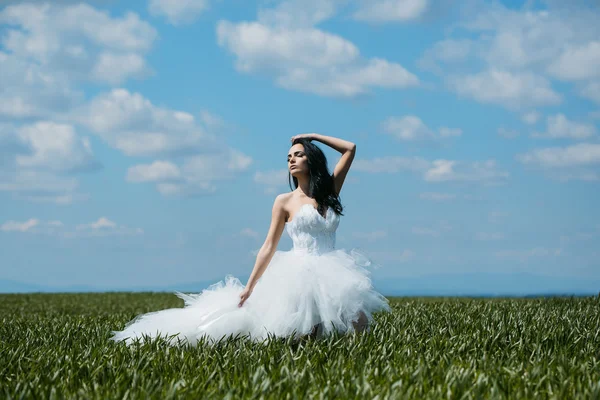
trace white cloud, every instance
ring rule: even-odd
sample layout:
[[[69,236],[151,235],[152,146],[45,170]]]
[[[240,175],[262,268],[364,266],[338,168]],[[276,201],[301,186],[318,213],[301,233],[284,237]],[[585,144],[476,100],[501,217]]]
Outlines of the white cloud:
[[[335,15],[339,5],[346,2],[343,0],[288,0],[279,2],[276,7],[258,10],[258,22],[267,25],[288,28],[311,27],[330,18]]]
[[[560,104],[562,100],[561,96],[553,90],[548,80],[541,76],[526,72],[516,73],[493,68],[489,70],[474,74],[461,76],[455,76],[449,80],[450,87],[460,95],[472,98],[478,102],[502,105],[507,108],[516,110],[529,107]]]
[[[150,73],[146,70],[144,57],[134,53],[124,54],[119,54],[103,53],[98,56],[97,64],[93,68],[90,75],[96,80],[105,82],[116,85],[126,80],[128,76],[133,76],[137,75],[138,78]]]
[[[584,166],[596,164],[600,164],[600,144],[588,143],[579,143],[579,144],[563,147],[553,147],[537,149],[530,152],[516,155],[516,159],[525,164],[530,164],[545,167],[559,167]]]
[[[443,39],[443,40],[436,42],[431,48],[426,50],[421,58],[417,60],[417,64],[422,68],[440,74],[444,73],[444,69],[439,66],[438,62],[453,64],[461,63],[466,61],[470,57],[474,50],[474,45],[472,41],[468,39]]]
[[[47,221],[43,221],[36,218],[30,218],[29,220],[22,222],[14,221],[10,221],[0,224],[0,231],[7,232],[16,232],[32,234],[57,235],[61,235],[64,234],[64,225],[61,221],[55,220]]]
[[[109,220],[105,217],[100,217],[97,221],[90,224],[89,225],[90,228],[95,229],[109,228],[113,228],[117,226],[115,222]]]
[[[128,169],[127,180],[131,182],[155,182],[158,191],[164,195],[190,195],[214,193],[216,189],[214,182],[233,178],[237,172],[245,171],[252,162],[252,158],[229,146],[206,128],[223,125],[223,121],[206,112],[201,112],[199,119],[189,113],[156,106],[138,93],[132,93],[124,89],[115,89],[110,92],[98,95],[87,104],[75,110],[71,118],[88,127],[110,145],[120,150],[128,156],[157,156],[162,159],[149,164],[137,164]]]
[[[17,167],[28,168],[35,168],[54,171],[70,171],[94,168],[100,164],[94,159],[89,139],[78,137],[73,126],[66,124],[60,124],[49,121],[42,121],[28,125],[24,125],[16,130],[16,135],[30,150],[30,154],[17,154],[15,158]]]
[[[169,22],[174,25],[182,25],[194,22],[209,6],[209,0],[150,0],[148,8],[151,15],[158,16],[165,16]]]
[[[600,79],[595,81],[589,81],[582,84],[579,92],[581,96],[589,99],[598,104],[600,104]]]
[[[566,48],[559,58],[554,61],[548,68],[549,73],[563,80],[582,80],[600,77],[600,41],[592,41],[579,46],[570,46]]]
[[[381,125],[383,130],[387,133],[402,141],[434,141],[442,138],[455,137],[462,135],[462,130],[458,128],[439,127],[438,134],[428,127],[426,125],[419,117],[412,115],[408,115],[400,117],[388,117]]]
[[[143,57],[151,47],[157,35],[155,29],[131,12],[120,18],[115,18],[86,4],[67,5],[22,3],[8,6],[0,11],[0,23],[7,27],[0,42],[6,52],[0,52],[0,67],[3,72],[0,76],[0,113],[13,118],[36,117],[48,117],[58,112],[63,113],[83,100],[83,93],[73,87],[76,82],[120,83],[131,77],[145,77],[151,72]]]
[[[127,180],[131,182],[147,182],[176,180],[180,179],[181,175],[179,168],[172,163],[165,161],[156,161],[148,165],[137,165],[129,168],[127,174]]]
[[[352,43],[337,35],[315,28],[316,25],[334,16],[340,7],[348,3],[346,0],[286,0],[278,2],[274,7],[259,9],[257,21],[234,23],[222,20],[217,25],[218,44],[227,49],[236,56],[236,69],[242,73],[253,74],[264,74],[273,78],[276,85],[285,89],[335,97],[352,97],[364,94],[377,87],[402,89],[419,85],[419,79],[399,64],[375,57],[368,59],[361,57],[358,48]]]
[[[451,181],[460,182],[478,182],[487,185],[493,185],[502,183],[509,177],[509,173],[498,169],[495,160],[477,161],[473,162],[438,159],[431,161],[418,157],[387,156],[376,158],[370,160],[364,159],[358,159],[354,161],[353,168],[358,171],[372,173],[396,173],[400,171],[410,171],[421,175],[425,181],[432,182],[447,182]]]
[[[540,114],[539,113],[535,111],[531,111],[526,113],[522,115],[522,120],[527,124],[532,125],[536,123],[539,119],[540,118]]]
[[[101,165],[95,160],[88,138],[79,135],[70,116],[70,111],[84,102],[84,92],[77,87],[81,83],[117,84],[131,78],[141,78],[151,72],[144,58],[157,36],[156,30],[131,11],[118,18],[84,3],[75,4],[42,2],[36,3],[28,2],[9,5],[0,10],[0,24],[5,27],[0,42],[0,116],[14,123],[0,128],[0,132],[8,128],[11,140],[0,140],[0,191],[10,192],[15,199],[66,204],[87,199],[89,195],[78,192],[78,180],[72,175],[77,172],[96,170]],[[27,123],[20,125],[17,120],[26,119]]]
[[[87,224],[81,224],[76,226],[75,231],[71,230],[63,232],[63,236],[71,238],[84,237],[97,237],[116,236],[135,236],[144,234],[144,230],[140,228],[131,228],[124,225],[120,225],[113,221],[112,221],[105,217],[101,217],[97,220]]]
[[[324,68],[336,65],[343,65],[355,61],[359,55],[359,50],[355,45],[340,36],[322,31],[314,28],[302,28],[290,29],[279,27],[273,27],[257,22],[244,22],[237,24],[226,21],[219,21],[217,28],[219,45],[226,47],[238,57],[236,67],[243,72],[254,72],[272,69],[315,68]]]
[[[423,123],[421,119],[415,116],[410,115],[402,117],[390,117],[382,123],[383,130],[400,140],[411,141],[421,139],[433,139],[434,133]]]
[[[394,89],[400,89],[415,86],[419,84],[418,78],[400,65],[381,59],[375,58],[355,65],[344,67],[340,70],[336,67],[320,71],[315,70],[298,68],[291,70],[289,75],[279,77],[276,81],[280,86],[287,89],[308,92],[324,96],[351,97],[368,93],[370,87],[380,87]]]
[[[219,152],[202,154],[198,154],[184,158],[182,163],[179,167],[173,163],[164,161],[156,161],[151,164],[140,164],[129,168],[127,178],[130,182],[151,182],[156,183],[157,189],[162,195],[179,195],[188,196],[214,193],[216,189],[215,182],[232,179],[239,173],[246,171],[253,162],[252,158],[235,149],[230,148]]]
[[[265,189],[265,193],[270,195],[277,194],[277,191],[283,189],[284,185],[288,185],[288,176],[289,174],[287,169],[278,169],[280,170],[257,171],[254,175],[254,182],[263,185]]]
[[[197,180],[204,180],[209,181],[216,180],[229,179],[233,177],[235,173],[247,170],[253,161],[252,158],[235,149],[229,149],[223,153],[205,154],[201,154],[188,158],[182,166],[182,170],[188,179]]]
[[[246,170],[252,159],[227,145],[205,129],[224,122],[203,111],[199,117],[187,113],[156,106],[139,94],[121,88],[102,93],[84,104],[83,92],[75,89],[76,85],[87,82],[116,85],[130,78],[144,78],[151,72],[144,59],[157,36],[156,30],[130,11],[119,18],[85,4],[28,4],[9,6],[0,11],[0,23],[8,26],[1,39],[0,64],[0,113],[13,118],[46,118],[38,123],[18,127],[10,139],[0,131],[0,155],[10,154],[10,160],[3,156],[0,162],[0,191],[12,192],[16,198],[65,204],[88,197],[77,192],[78,181],[70,174],[100,166],[93,157],[89,140],[77,135],[73,123],[85,127],[128,156],[152,156],[161,159],[149,165],[132,166],[127,179],[133,182],[148,181],[156,183],[159,191],[165,194],[189,194],[214,191],[214,181],[231,178],[236,172]],[[199,9],[199,2],[185,4],[171,4]],[[170,4],[154,2],[157,8]]]
[[[427,11],[429,4],[429,0],[362,0],[359,8],[355,13],[353,17],[359,20],[374,22],[410,21],[419,18]]]
[[[94,171],[100,167],[99,162],[94,158],[89,141],[85,138],[79,138],[73,127],[67,124],[58,124],[47,120],[31,124],[18,126],[8,125],[0,125],[0,191],[12,193],[15,198],[39,202],[52,202],[58,204],[69,204],[74,201],[83,200],[88,196],[77,192],[78,180],[72,173],[86,171]]]
[[[85,49],[81,48],[81,41],[86,40],[88,45],[96,45],[119,51],[148,51],[157,35],[156,31],[148,23],[141,21],[135,13],[128,13],[122,18],[111,18],[106,12],[100,11],[87,4],[80,4],[64,6],[45,4],[37,5],[24,3],[6,7],[0,14],[0,22],[14,26],[20,26],[26,31],[14,29],[7,31],[3,41],[5,47],[15,53],[21,54],[41,60],[47,60],[57,55],[56,52],[63,51],[72,57],[80,56],[85,53]],[[68,46],[61,47],[60,39],[79,37],[79,43],[70,41]]]
[[[263,24],[288,28],[309,27],[317,25],[333,17],[347,5],[352,5],[355,9],[350,16],[356,20],[379,23],[396,21],[401,22],[419,19],[430,9],[430,0],[424,0],[309,0],[278,0],[265,3],[275,3],[272,7],[259,9],[257,21]]]
[[[590,143],[579,143],[579,144],[563,147],[554,147],[535,149],[529,152],[515,155],[515,158],[523,164],[542,170],[551,179],[563,182],[572,180],[591,181],[596,181],[600,180],[600,174],[597,169],[592,169],[600,163],[600,144]]]
[[[9,232],[25,232],[33,234],[39,234],[69,238],[88,237],[97,237],[118,235],[119,236],[133,236],[145,234],[142,228],[132,228],[118,224],[105,217],[101,217],[97,220],[87,224],[79,224],[74,227],[65,225],[63,222],[56,220],[44,221],[34,218],[32,218],[24,222],[12,221],[8,221],[0,225],[0,231]]]
[[[546,132],[542,133],[535,132],[530,136],[538,138],[560,138],[583,139],[587,139],[596,134],[596,130],[594,126],[590,124],[580,123],[568,120],[564,114],[559,113],[553,116],[548,116],[546,122]]]
[[[219,146],[215,137],[207,132],[198,122],[194,116],[188,113],[155,106],[147,99],[138,93],[132,93],[124,89],[115,89],[107,93],[99,94],[87,104],[74,110],[72,114],[72,119],[92,130],[114,147],[131,156],[171,155],[178,153],[190,153],[218,148]]]
[[[431,167],[424,173],[424,179],[431,182],[454,181],[479,182],[486,184],[495,184],[503,182],[510,176],[508,172],[498,170],[496,164],[495,160],[478,161],[469,163],[465,162],[448,160],[434,160]]]
[[[27,232],[32,228],[39,224],[40,220],[33,218],[24,222],[8,221],[0,225],[0,230],[6,232],[16,231],[17,232]]]
[[[0,50],[0,67],[3,71],[0,75],[0,116],[16,119],[40,117],[45,118],[53,116],[57,113],[64,113],[72,106],[82,101],[83,93],[73,88],[71,83],[66,75],[43,65],[13,54],[4,53]]]
[[[37,234],[56,235],[68,238],[87,237],[95,237],[119,235],[120,236],[132,236],[145,234],[142,228],[132,228],[118,224],[105,217],[99,217],[96,221],[89,223],[76,225],[75,227],[67,226],[62,222],[57,220],[43,221],[33,218],[23,222],[8,221],[0,226],[0,230],[8,232],[25,232]]]
[[[292,28],[280,26],[272,26],[259,22],[243,22],[235,24],[227,21],[219,21],[217,28],[218,44],[236,55],[236,69],[243,73],[263,73],[273,77],[278,86],[287,89],[312,93],[324,96],[351,97],[366,93],[373,87],[396,88],[404,88],[419,85],[419,79],[399,64],[376,58],[364,59],[360,56],[358,48],[354,44],[339,36],[312,27]]]
[[[550,62],[561,59],[572,53],[573,49],[585,47],[596,39],[598,30],[595,22],[598,14],[597,10],[573,6],[562,10],[552,4],[547,4],[547,9],[532,10],[525,6],[521,10],[505,7],[499,4],[495,4],[487,7],[483,7],[481,12],[468,20],[464,27],[481,35],[479,40],[487,45],[484,49],[483,57],[490,63],[510,68],[536,67],[541,70],[548,68]]]
[[[479,102],[500,105],[516,111],[529,113],[531,108],[559,104],[562,97],[552,88],[551,79],[577,83],[582,96],[594,97],[593,93],[585,88],[589,86],[588,82],[600,76],[600,29],[597,22],[600,17],[600,10],[586,3],[546,2],[535,10],[527,2],[521,7],[507,7],[499,3],[467,4],[462,9],[463,20],[455,25],[448,36],[425,51],[419,63],[423,67],[448,77],[449,85],[452,89]]]

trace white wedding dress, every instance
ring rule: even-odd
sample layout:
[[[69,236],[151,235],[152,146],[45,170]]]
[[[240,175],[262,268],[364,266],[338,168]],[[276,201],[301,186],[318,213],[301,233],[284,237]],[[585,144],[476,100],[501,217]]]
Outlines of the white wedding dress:
[[[321,324],[316,336],[320,337],[335,332],[350,332],[354,330],[353,321],[357,320],[361,310],[372,325],[373,313],[377,311],[390,311],[389,301],[371,286],[370,272],[365,268],[372,263],[364,254],[354,249],[349,252],[335,248],[336,231],[341,217],[329,208],[324,218],[311,204],[304,204],[296,213],[293,220],[284,225],[293,242],[293,248],[289,251],[276,251],[268,266],[242,307],[238,307],[239,295],[244,288],[239,279],[229,275],[222,281],[210,286],[199,294],[176,293],[185,303],[184,308],[172,308],[140,315],[128,323],[122,331],[114,331],[111,339],[129,344],[138,338],[168,337],[172,344],[183,343],[195,344],[203,335],[210,343],[231,335],[245,335],[251,340],[262,341],[270,336],[275,337],[301,336],[310,333],[315,325]]]

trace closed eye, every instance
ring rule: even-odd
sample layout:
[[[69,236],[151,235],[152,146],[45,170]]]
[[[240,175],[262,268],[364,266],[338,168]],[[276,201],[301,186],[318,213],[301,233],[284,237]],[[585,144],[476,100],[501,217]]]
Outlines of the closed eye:
[[[300,151],[298,151],[294,153],[294,155],[298,156],[302,156],[305,154]],[[291,157],[288,153],[287,161],[289,161]]]

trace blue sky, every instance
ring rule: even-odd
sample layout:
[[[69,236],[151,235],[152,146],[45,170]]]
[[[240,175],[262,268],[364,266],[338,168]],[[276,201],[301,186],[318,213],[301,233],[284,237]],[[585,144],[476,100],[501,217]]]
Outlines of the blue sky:
[[[372,271],[375,282],[403,282],[417,278],[441,284],[450,276],[470,276],[467,287],[478,289],[482,276],[502,276],[497,290],[509,290],[518,280],[529,279],[538,291],[551,286],[535,286],[535,281],[570,282],[569,290],[590,291],[600,279],[600,214],[596,205],[600,197],[600,27],[600,8],[584,1],[468,2],[419,0],[273,0],[256,2],[236,0],[151,0],[147,1],[17,2],[0,9],[0,280],[55,287],[80,286],[109,289],[172,286],[220,279],[230,273],[246,281],[268,228],[274,196],[288,190],[286,160],[290,136],[312,131],[356,142],[358,150],[340,197],[346,209],[338,231],[337,248],[361,248],[381,267]],[[332,169],[340,155],[321,143]],[[278,249],[289,250],[292,244],[285,231]]]

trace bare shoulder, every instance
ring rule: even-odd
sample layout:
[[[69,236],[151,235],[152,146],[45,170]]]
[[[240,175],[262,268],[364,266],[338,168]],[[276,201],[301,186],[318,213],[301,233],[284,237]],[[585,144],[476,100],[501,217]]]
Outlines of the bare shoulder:
[[[275,209],[277,209],[282,212],[287,217],[289,205],[289,203],[292,198],[292,192],[285,192],[287,193],[282,193],[276,196],[273,207],[275,211]]]
[[[282,193],[276,196],[275,200],[274,201],[274,206],[280,207],[280,208],[284,209],[286,208],[288,203],[292,196],[292,192],[288,192],[286,193]]]
[[[276,196],[273,203],[273,210],[279,209],[283,209],[284,208],[286,203],[287,203],[286,193],[283,193]]]

